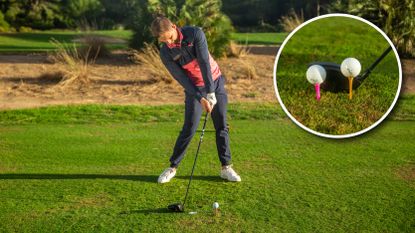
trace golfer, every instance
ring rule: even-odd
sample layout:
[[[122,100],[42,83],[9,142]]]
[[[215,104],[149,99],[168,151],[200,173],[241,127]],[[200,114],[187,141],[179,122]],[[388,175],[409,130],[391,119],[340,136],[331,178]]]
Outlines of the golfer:
[[[158,17],[152,22],[151,29],[153,36],[163,43],[160,50],[160,56],[163,63],[171,74],[179,83],[184,88],[185,94],[185,115],[183,127],[176,141],[170,161],[170,167],[165,170],[158,178],[158,183],[164,183],[168,182],[175,176],[177,168],[184,156],[188,146],[197,129],[203,110],[211,114],[216,132],[216,142],[218,154],[222,166],[220,177],[227,180],[236,182],[241,180],[240,176],[231,168],[231,154],[229,144],[229,137],[226,117],[227,109],[227,94],[224,87],[225,79],[221,73],[218,65],[209,53],[207,43],[204,32],[198,27],[187,26],[179,28],[168,19],[164,17]]]

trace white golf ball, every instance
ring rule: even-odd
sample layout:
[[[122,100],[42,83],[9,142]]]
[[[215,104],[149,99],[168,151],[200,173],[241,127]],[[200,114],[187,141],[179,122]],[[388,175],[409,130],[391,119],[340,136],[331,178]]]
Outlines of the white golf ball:
[[[218,202],[214,202],[213,205],[214,210],[215,209],[219,208],[219,206]]]
[[[323,83],[326,78],[326,71],[322,66],[318,65],[313,65],[309,67],[306,73],[307,80],[312,84],[319,84]]]
[[[361,69],[361,65],[359,61],[355,58],[346,58],[341,64],[341,70],[342,74],[346,77],[355,77],[360,73]]]

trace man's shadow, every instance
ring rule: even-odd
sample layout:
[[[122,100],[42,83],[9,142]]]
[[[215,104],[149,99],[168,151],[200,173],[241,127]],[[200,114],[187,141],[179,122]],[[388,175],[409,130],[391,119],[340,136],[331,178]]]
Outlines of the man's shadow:
[[[0,174],[0,180],[18,180],[22,179],[33,180],[44,180],[77,179],[106,179],[125,180],[147,182],[157,184],[158,175],[117,175],[95,174],[38,174],[22,173],[20,174]],[[156,214],[173,213],[166,208],[146,209],[127,211],[123,211],[119,213],[120,215],[127,214]],[[193,176],[193,180],[199,180],[215,182],[224,182],[219,176]],[[190,176],[176,176],[175,178],[183,180],[189,180]]]
[[[43,180],[66,179],[105,179],[124,180],[137,181],[153,183],[157,183],[158,176],[154,175],[118,175],[96,174],[49,174],[43,173],[39,174],[33,173],[34,174],[29,173],[25,173],[17,174],[9,173],[11,174],[0,174],[0,180],[15,180],[19,179],[38,180]],[[193,180],[199,180],[216,182],[220,182],[223,180],[217,176],[193,176]],[[181,179],[189,179],[191,176],[177,176],[174,178]]]
[[[27,179],[32,180],[30,179],[37,180],[43,180],[66,179],[105,179],[126,180],[137,181],[148,182],[152,183],[157,182],[158,176],[152,175],[118,175],[96,174],[49,174],[24,173],[20,174],[0,174],[0,180]]]
[[[174,213],[166,208],[168,207],[164,208],[150,209],[134,210],[128,211],[123,211],[119,213],[120,215],[137,214],[146,214],[144,215],[151,214],[161,214]]]

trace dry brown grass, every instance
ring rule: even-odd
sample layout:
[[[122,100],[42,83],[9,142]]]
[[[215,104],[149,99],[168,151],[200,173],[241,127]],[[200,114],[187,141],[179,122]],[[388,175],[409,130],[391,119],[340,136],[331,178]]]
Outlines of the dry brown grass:
[[[239,45],[236,43],[232,41],[229,46],[228,52],[228,56],[231,57],[241,58],[245,57],[250,53],[250,49],[248,48],[247,44],[243,45]]]
[[[173,78],[162,62],[159,55],[159,51],[157,47],[152,44],[145,44],[145,47],[140,51],[133,50],[130,57],[133,62],[143,65],[146,68],[152,73],[153,80],[150,81],[158,82],[161,81],[167,83],[172,83]]]
[[[94,64],[100,49],[97,50],[94,57],[90,58],[91,50],[90,46],[83,55],[78,50],[75,44],[69,45],[65,45],[54,39],[52,39],[51,42],[56,48],[56,52],[49,57],[55,64],[59,64],[63,69],[63,77],[58,85],[62,87],[74,84],[83,85],[87,84],[91,82],[89,75],[89,65]]]
[[[38,75],[37,80],[38,82],[46,85],[47,84],[55,84],[61,82],[65,74],[61,71],[51,71],[53,72],[48,72],[42,73],[39,77]]]
[[[253,79],[257,79],[258,77],[255,66],[250,62],[245,60],[240,60],[240,62],[242,65],[243,69],[242,71],[246,78],[251,80]]]
[[[106,39],[101,36],[99,36],[93,35],[88,33],[79,38],[79,39],[83,45],[83,47],[81,47],[79,52],[83,57],[88,56],[89,59],[93,59],[94,57],[98,58],[99,57],[105,57],[109,56],[110,52],[106,46]]]
[[[291,9],[290,13],[284,16],[283,15],[279,21],[279,22],[283,28],[285,30],[283,31],[290,32],[294,30],[294,29],[304,22],[304,16],[302,11],[300,16],[292,9]]]

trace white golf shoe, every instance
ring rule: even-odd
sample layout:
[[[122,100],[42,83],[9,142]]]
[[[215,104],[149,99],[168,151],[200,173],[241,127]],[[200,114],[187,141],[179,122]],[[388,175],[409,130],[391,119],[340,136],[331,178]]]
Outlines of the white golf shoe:
[[[232,169],[231,165],[229,165],[222,169],[221,168],[221,172],[220,177],[229,181],[236,182],[240,182],[241,180],[240,176]]]
[[[170,167],[163,171],[163,173],[159,176],[158,181],[158,183],[166,183],[170,181],[176,174],[176,169]]]

